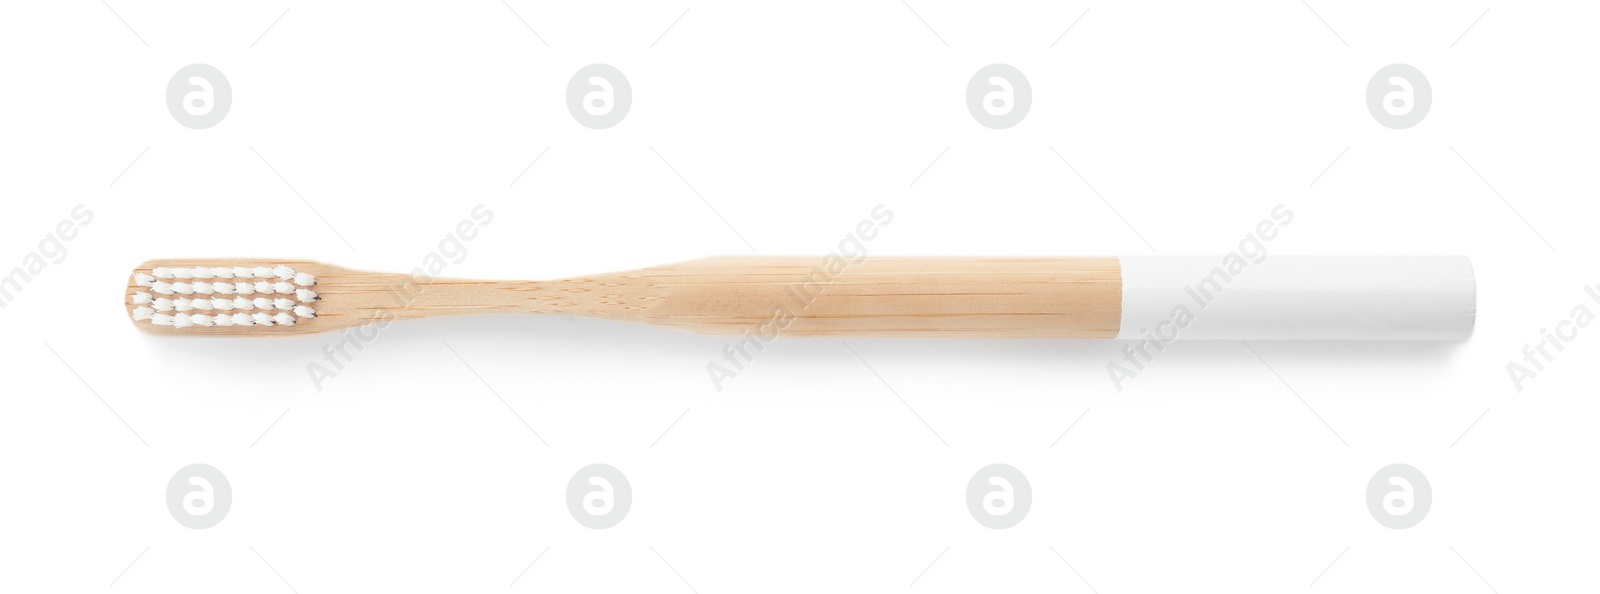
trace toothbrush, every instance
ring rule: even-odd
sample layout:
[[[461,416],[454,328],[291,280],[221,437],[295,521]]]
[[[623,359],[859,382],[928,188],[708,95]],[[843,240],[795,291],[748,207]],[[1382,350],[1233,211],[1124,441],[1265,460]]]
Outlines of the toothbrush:
[[[1464,340],[1471,335],[1476,312],[1475,282],[1470,262],[1462,256],[1270,256],[1244,257],[974,258],[719,257],[629,271],[545,281],[484,281],[432,278],[418,270],[411,274],[365,272],[313,261],[217,259],[153,260],[140,265],[127,280],[126,309],[138,329],[154,334],[259,336],[316,333],[376,323],[450,315],[531,313],[580,316],[650,324],[704,333],[776,336],[848,336],[1136,339],[1166,342],[1179,339],[1320,340]]]

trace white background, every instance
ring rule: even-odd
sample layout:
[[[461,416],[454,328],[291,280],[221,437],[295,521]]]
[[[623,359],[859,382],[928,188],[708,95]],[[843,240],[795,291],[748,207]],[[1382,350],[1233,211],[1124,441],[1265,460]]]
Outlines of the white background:
[[[1587,328],[1518,394],[1504,366],[1587,298],[1595,272],[1596,9],[1579,3],[1312,2],[1055,4],[839,3],[265,3],[235,6],[118,1],[10,4],[0,9],[5,111],[0,148],[0,273],[18,265],[79,202],[96,217],[0,316],[6,384],[1,405],[0,590],[289,592],[570,590],[737,591],[1159,591],[1176,589],[1508,592],[1594,587],[1597,327]],[[1475,337],[1463,344],[1251,343],[1186,343],[1170,349],[1118,393],[1104,371],[1117,342],[781,339],[717,393],[704,370],[728,340],[602,321],[529,317],[433,320],[392,325],[318,394],[304,370],[336,336],[215,340],[149,338],[130,326],[118,297],[133,265],[155,257],[285,257],[387,271],[410,270],[479,202],[497,214],[449,276],[543,279],[725,254],[763,254],[824,254],[879,202],[897,214],[870,247],[873,255],[1223,254],[1280,202],[1298,215],[1270,246],[1275,254],[1469,254],[1477,267],[1480,311]],[[592,531],[569,516],[563,494],[575,470],[598,461],[618,467],[633,484],[633,510],[616,528]],[[992,531],[967,513],[964,488],[976,469],[998,461],[1022,469],[1033,486],[1034,507],[1017,527]],[[164,506],[166,483],[179,468],[198,461],[221,469],[235,491],[229,516],[206,531],[179,526]],[[1364,489],[1376,470],[1397,461],[1418,467],[1433,485],[1433,509],[1414,529],[1385,529],[1367,512]],[[633,110],[611,130],[580,127],[563,103],[568,78],[591,62],[617,66],[633,84]],[[1433,85],[1432,111],[1411,130],[1380,127],[1363,104],[1368,78],[1391,62],[1417,66]],[[963,102],[968,78],[991,62],[1017,66],[1033,85],[1033,109],[1016,128],[978,126]],[[231,113],[206,131],[178,126],[164,104],[167,79],[192,62],[217,66],[233,85]]]

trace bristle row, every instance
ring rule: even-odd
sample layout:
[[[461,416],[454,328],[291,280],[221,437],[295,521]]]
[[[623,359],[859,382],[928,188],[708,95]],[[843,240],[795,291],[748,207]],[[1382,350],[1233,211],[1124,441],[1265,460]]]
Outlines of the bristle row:
[[[135,295],[134,301],[135,305],[148,305],[158,312],[201,310],[205,311],[216,310],[243,310],[247,311],[257,309],[268,310],[272,309],[285,310],[293,310],[297,307],[305,307],[292,300],[284,298],[271,299],[258,297],[253,299],[238,297],[230,299],[220,298],[207,299],[203,298],[192,299],[186,298],[169,299],[165,298],[149,298],[149,294],[140,293]]]
[[[155,293],[166,295],[211,295],[215,294],[232,295],[275,294],[294,295],[301,300],[309,302],[316,299],[316,292],[287,282],[270,283],[265,281],[249,282],[209,282],[203,281],[170,283],[155,279],[148,286]]]
[[[144,319],[149,319],[154,325],[181,328],[196,326],[294,326],[298,317],[286,312],[271,314],[258,312],[250,314],[243,313],[225,314],[191,314],[187,313],[165,314],[158,313],[146,314]],[[136,314],[135,320],[142,319]]]
[[[275,279],[301,286],[311,286],[315,284],[315,276],[308,273],[298,272],[293,268],[285,265],[279,265],[272,267],[261,266],[249,267],[157,267],[149,273],[137,273],[134,278],[138,286],[152,286],[156,280],[225,279]]]

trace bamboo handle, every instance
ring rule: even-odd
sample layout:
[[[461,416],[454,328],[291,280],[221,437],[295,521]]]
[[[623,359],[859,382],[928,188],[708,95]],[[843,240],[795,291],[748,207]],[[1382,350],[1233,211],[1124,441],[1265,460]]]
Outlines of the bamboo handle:
[[[910,336],[1108,338],[1118,334],[1121,310],[1121,275],[1115,258],[876,258],[854,261],[835,256],[828,258],[721,257],[621,273],[545,283],[534,291],[562,298],[538,300],[529,311],[629,320],[705,333],[777,336]]]

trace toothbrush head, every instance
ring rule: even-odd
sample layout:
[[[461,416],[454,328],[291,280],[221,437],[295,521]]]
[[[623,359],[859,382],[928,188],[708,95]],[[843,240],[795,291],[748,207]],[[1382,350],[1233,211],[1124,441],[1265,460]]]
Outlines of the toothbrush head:
[[[338,274],[344,270],[315,262],[225,259],[198,259],[194,260],[154,260],[138,265],[129,278],[124,301],[131,319],[140,330],[158,334],[233,335],[295,334],[330,330],[362,323],[325,307],[318,277]]]

